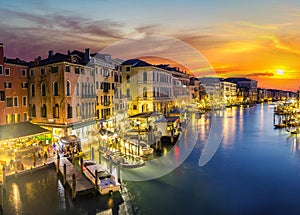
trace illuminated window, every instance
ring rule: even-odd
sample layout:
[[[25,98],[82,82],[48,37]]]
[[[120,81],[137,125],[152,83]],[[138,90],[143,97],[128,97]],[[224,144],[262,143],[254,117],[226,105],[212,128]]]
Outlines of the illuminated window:
[[[18,113],[14,115],[14,121],[17,122],[15,123],[20,122],[20,114]]]
[[[12,119],[11,114],[7,114],[6,117],[6,122],[7,124],[12,123]]]

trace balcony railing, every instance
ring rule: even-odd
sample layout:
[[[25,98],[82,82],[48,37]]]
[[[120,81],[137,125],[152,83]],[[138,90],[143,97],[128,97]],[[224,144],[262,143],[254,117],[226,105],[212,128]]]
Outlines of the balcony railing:
[[[96,95],[94,94],[90,95],[82,95],[79,97],[84,98],[96,98]]]

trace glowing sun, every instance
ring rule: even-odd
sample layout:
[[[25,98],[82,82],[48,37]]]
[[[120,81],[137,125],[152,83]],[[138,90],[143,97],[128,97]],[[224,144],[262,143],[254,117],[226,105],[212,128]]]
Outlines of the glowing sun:
[[[283,75],[284,74],[284,70],[280,69],[277,69],[276,72],[278,75]]]

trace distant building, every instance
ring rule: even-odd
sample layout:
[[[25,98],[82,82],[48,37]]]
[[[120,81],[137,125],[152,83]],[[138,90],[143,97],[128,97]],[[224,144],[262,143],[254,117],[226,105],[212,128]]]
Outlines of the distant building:
[[[221,91],[221,86],[220,79],[216,77],[201,77],[203,78],[199,78],[200,82],[201,94],[202,99],[206,106],[209,105],[215,107],[220,107],[225,105],[224,98],[223,100],[223,95]]]
[[[26,62],[19,59],[10,59],[4,57],[4,45],[0,42],[0,107],[1,111],[0,116],[0,125],[28,121],[28,86],[27,67]]]
[[[223,81],[225,80],[220,80],[220,86],[221,96],[222,102],[223,102],[228,106],[232,105],[236,103],[237,103],[237,101],[236,84],[231,82]]]
[[[173,79],[172,72],[168,70],[155,66],[139,59],[131,59],[122,63],[122,92],[126,95],[128,107],[128,115],[133,115],[144,112],[150,112],[154,111],[158,112],[165,113],[171,110],[175,103],[173,95]]]
[[[155,65],[158,67],[171,72],[173,79],[173,97],[175,104],[175,106],[180,107],[186,107],[186,105],[188,105],[191,100],[191,94],[189,86],[190,82],[190,74],[183,72],[179,70],[179,67],[171,67],[167,64],[161,64],[159,65]]]
[[[87,65],[90,59],[89,49],[86,49],[84,53],[76,50],[72,52],[68,51],[68,54],[54,53],[50,50],[47,59],[36,58],[33,62],[29,62],[29,102],[30,118],[32,122],[43,126],[52,131],[54,141],[63,136],[73,134],[77,135],[82,139],[87,138],[89,133],[93,131],[96,123],[95,118],[95,113],[96,97],[94,87],[95,80],[94,69]]]
[[[115,127],[117,123],[115,115],[121,111],[125,111],[125,104],[121,96],[120,86],[121,74],[121,61],[111,58],[111,56],[107,54],[102,54],[98,53],[92,55],[91,62],[95,70],[95,84],[97,100],[96,105],[96,118],[99,122],[101,127]]]
[[[235,83],[237,88],[237,97],[240,102],[244,102],[255,103],[257,100],[257,81],[255,80],[250,79],[246,78],[232,77],[234,78],[227,78],[223,81]]]
[[[201,98],[200,84],[200,80],[198,78],[194,77],[190,77],[189,89],[191,97],[192,100],[198,103],[200,102]]]

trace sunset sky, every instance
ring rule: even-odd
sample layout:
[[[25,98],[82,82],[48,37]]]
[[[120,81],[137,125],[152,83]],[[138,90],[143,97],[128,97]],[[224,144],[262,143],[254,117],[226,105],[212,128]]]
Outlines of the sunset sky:
[[[191,46],[201,53],[220,77],[240,76],[252,78],[258,80],[260,87],[273,88],[296,91],[300,84],[300,0],[279,1],[257,0],[250,1],[238,0],[185,1],[171,0],[152,1],[146,0],[96,0],[82,1],[70,0],[62,1],[55,0],[43,2],[35,0],[24,1],[18,0],[1,0],[0,13],[0,40],[5,46],[5,56],[14,58],[18,57],[29,61],[38,56],[46,57],[49,50],[65,53],[67,50],[91,48],[91,52],[98,52],[105,48],[125,39],[137,38],[149,35],[160,35],[177,39]],[[123,53],[122,57],[133,56],[134,48],[127,48]],[[168,47],[149,47],[155,50],[160,48],[160,53],[169,51]],[[197,76],[202,76],[201,69],[195,68],[192,72]],[[186,61],[194,62],[198,60],[190,58]]]

